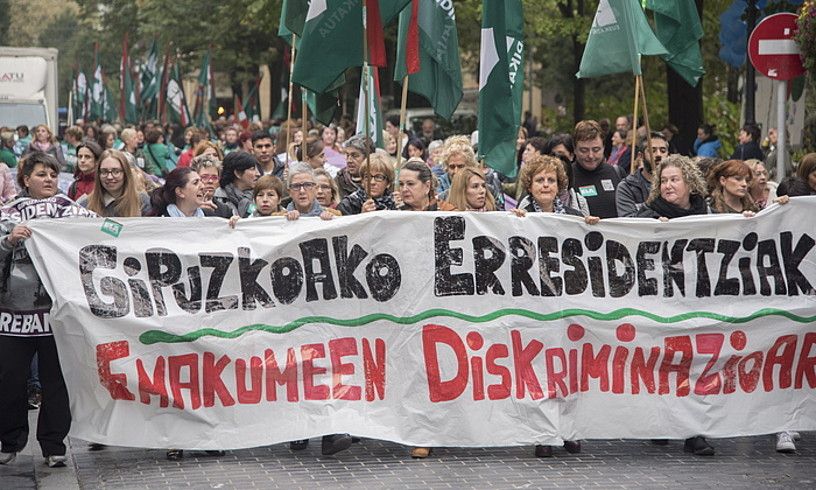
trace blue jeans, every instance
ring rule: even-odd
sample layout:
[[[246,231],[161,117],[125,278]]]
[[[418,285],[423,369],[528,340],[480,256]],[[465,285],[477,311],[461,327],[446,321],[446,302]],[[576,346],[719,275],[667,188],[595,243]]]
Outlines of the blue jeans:
[[[39,354],[35,353],[31,361],[30,368],[30,372],[29,377],[27,382],[27,386],[29,390],[34,387],[41,391],[41,385],[39,379],[39,370],[38,355]]]

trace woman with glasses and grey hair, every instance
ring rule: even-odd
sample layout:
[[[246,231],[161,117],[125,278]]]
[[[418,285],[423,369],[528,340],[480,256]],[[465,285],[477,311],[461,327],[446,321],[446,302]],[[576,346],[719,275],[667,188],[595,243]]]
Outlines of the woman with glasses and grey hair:
[[[300,162],[295,162],[289,169],[289,174],[287,180],[287,187],[291,200],[286,209],[286,215],[288,220],[297,220],[300,216],[309,217],[319,217],[324,220],[329,220],[341,214],[336,210],[324,207],[316,200],[317,188],[317,184],[313,169],[307,164]]]

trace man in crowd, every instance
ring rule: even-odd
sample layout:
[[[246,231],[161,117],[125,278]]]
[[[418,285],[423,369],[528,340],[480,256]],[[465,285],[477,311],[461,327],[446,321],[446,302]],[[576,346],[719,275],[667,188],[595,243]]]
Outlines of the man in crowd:
[[[362,184],[361,168],[368,155],[374,151],[374,146],[370,138],[360,135],[355,135],[344,143],[344,151],[346,158],[346,167],[340,170],[335,178],[339,191],[340,200],[360,189]]]
[[[746,123],[742,128],[738,136],[739,144],[731,156],[731,159],[744,160],[753,159],[764,160],[765,156],[760,147],[759,142],[761,133],[759,128],[756,124],[750,123]]]
[[[77,155],[77,146],[82,142],[84,134],[82,130],[79,126],[70,126],[65,131],[62,146],[63,154],[65,158],[65,166],[62,170],[68,173],[73,173],[76,167]]]
[[[605,162],[604,153],[603,133],[599,124],[592,120],[585,120],[578,123],[575,127],[573,137],[575,148],[575,161],[573,165],[573,189],[586,199],[591,215],[606,218],[617,217],[617,210],[615,200],[615,191],[620,180],[619,176],[615,168]]]
[[[237,150],[240,149],[239,133],[237,129],[233,127],[228,127],[224,133],[225,138],[224,151],[225,155]]]
[[[285,164],[278,159],[276,155],[276,146],[273,137],[268,133],[263,131],[259,131],[252,134],[251,140],[253,153],[257,159],[258,163],[258,176],[273,175],[283,180],[284,176]]]
[[[668,143],[664,134],[660,132],[651,132],[651,152],[647,151],[648,141],[640,141],[637,150],[637,157],[641,162],[639,169],[633,174],[629,175],[619,183],[616,192],[616,205],[618,217],[635,216],[646,200],[652,188],[653,169],[669,154]]]

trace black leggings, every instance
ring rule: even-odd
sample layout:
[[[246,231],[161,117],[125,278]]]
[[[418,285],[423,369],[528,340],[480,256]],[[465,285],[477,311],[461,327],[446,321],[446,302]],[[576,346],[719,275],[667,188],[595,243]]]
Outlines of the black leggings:
[[[0,441],[2,445],[2,452],[19,452],[26,446],[29,431],[28,420],[27,385],[31,359],[38,352],[39,368],[39,376],[42,388],[42,400],[37,423],[37,437],[44,457],[55,455],[64,455],[66,451],[64,440],[70,428],[71,418],[67,391],[61,371],[55,342],[53,336],[33,337],[16,337],[0,335]]]

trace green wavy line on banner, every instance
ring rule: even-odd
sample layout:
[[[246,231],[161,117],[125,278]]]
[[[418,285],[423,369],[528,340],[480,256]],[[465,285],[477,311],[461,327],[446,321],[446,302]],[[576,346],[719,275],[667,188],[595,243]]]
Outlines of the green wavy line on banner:
[[[492,321],[505,316],[518,316],[540,321],[552,321],[571,317],[584,316],[594,320],[609,321],[617,320],[630,316],[640,316],[662,324],[676,323],[697,318],[704,318],[726,323],[741,324],[766,316],[780,316],[799,323],[807,323],[816,322],[816,315],[809,317],[803,317],[784,310],[769,308],[761,309],[747,316],[738,317],[703,311],[694,311],[667,317],[634,308],[622,308],[606,313],[583,309],[567,309],[545,314],[523,309],[508,308],[494,311],[485,315],[477,316],[444,309],[430,309],[412,316],[402,317],[381,313],[371,314],[352,319],[341,319],[325,316],[309,316],[278,326],[263,324],[252,324],[230,331],[225,331],[212,328],[204,328],[182,335],[173,334],[159,330],[151,330],[141,334],[139,340],[146,345],[161,343],[180,343],[193,342],[204,336],[210,336],[227,339],[234,339],[252,331],[260,331],[278,334],[288,333],[307,324],[320,323],[343,327],[356,327],[383,320],[398,324],[414,324],[435,317],[450,317],[474,323],[482,323]]]

